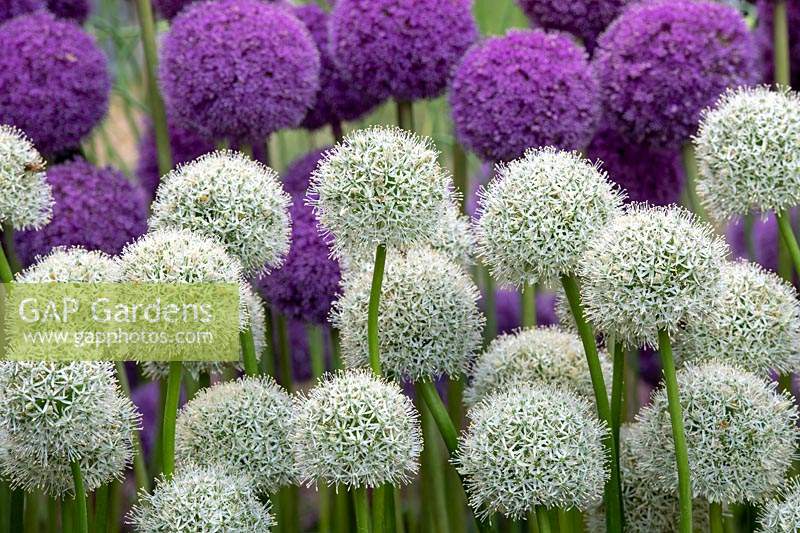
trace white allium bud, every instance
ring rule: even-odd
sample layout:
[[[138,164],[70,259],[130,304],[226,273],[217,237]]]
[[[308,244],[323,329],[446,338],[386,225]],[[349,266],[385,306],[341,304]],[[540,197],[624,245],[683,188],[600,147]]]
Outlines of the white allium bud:
[[[758,533],[795,533],[800,530],[800,478],[793,478],[782,488],[778,497],[767,502],[759,516],[759,522],[761,526]]]
[[[753,212],[779,212],[797,205],[800,201],[800,99],[795,92],[786,89],[775,91],[767,87],[730,89],[712,108],[704,113],[694,140],[699,174],[696,185],[701,201],[710,214],[720,220]]]
[[[535,383],[543,383],[568,386],[585,398],[594,403],[594,391],[582,342],[578,336],[555,327],[542,327],[522,330],[500,336],[493,340],[485,352],[479,356],[472,369],[472,380],[464,395],[465,404],[471,407],[488,394],[499,390],[503,390],[514,384]],[[607,384],[611,384],[612,365],[606,352],[602,349],[599,354],[602,368]]]
[[[557,389],[549,385],[526,385],[514,387],[489,395],[467,413],[471,424],[463,436],[454,463],[464,479],[470,505],[480,517],[496,512],[513,519],[523,517],[537,506],[585,509],[600,499],[608,476],[607,459],[602,441],[608,433],[607,427],[598,420],[590,404],[569,391]]]
[[[292,483],[296,477],[289,435],[293,410],[291,397],[271,378],[244,377],[238,380],[219,384],[201,391],[180,410],[176,427],[176,461],[179,468],[183,465],[193,463],[201,466],[220,464],[242,477],[249,477],[256,492],[262,495],[269,495],[281,487]]]
[[[478,306],[479,291],[464,269],[440,254],[426,249],[414,249],[405,254],[396,254],[387,260],[379,307],[378,325],[381,364],[384,371],[391,376],[415,381],[432,379],[441,375],[458,376],[465,372],[470,361],[481,345],[484,320]],[[348,366],[368,366],[368,311],[372,272],[353,273],[352,279],[346,279],[341,297],[334,303],[331,323],[340,330],[342,354]]]
[[[268,532],[275,523],[269,499],[259,500],[248,478],[233,474],[220,465],[198,467],[190,464],[177,471],[170,480],[161,479],[152,494],[141,493],[138,504],[132,509],[127,518],[137,533],[167,532],[180,533],[257,533]]]
[[[690,212],[676,206],[654,207],[635,203],[621,216],[608,225],[592,240],[578,270],[583,283],[581,293],[587,319],[606,335],[614,335],[629,346],[657,345],[658,330],[665,330],[672,336],[685,324],[702,319],[709,305],[719,290],[720,271],[728,248],[708,225],[698,222]]]
[[[28,138],[19,130],[14,127],[0,124],[0,198],[0,223],[9,224],[15,229],[38,229],[51,221],[53,203],[52,190],[45,178],[45,161]]]
[[[46,283],[50,282],[71,283],[109,283],[119,281],[120,271],[118,262],[102,251],[89,251],[80,247],[56,247],[46,256],[37,258],[37,262],[17,275],[17,281],[24,283]]]
[[[477,223],[479,255],[499,283],[517,286],[545,282],[554,277],[573,273],[589,241],[599,230],[620,213],[623,198],[604,172],[577,153],[561,151],[549,147],[540,149],[529,149],[522,158],[500,166],[496,175],[487,188],[480,192],[480,217]]]
[[[230,254],[240,260],[246,274],[257,274],[267,268],[279,267],[289,249],[291,220],[288,210],[290,199],[282,188],[279,177],[275,171],[240,153],[228,151],[220,151],[205,155],[190,163],[178,167],[163,178],[152,207],[152,216],[149,223],[151,229],[177,228],[184,229],[219,240]]]
[[[422,435],[417,413],[411,400],[403,394],[399,386],[375,376],[369,371],[357,369],[323,376],[316,387],[296,400],[294,425],[291,440],[301,481],[307,485],[320,482],[329,485],[343,485],[349,488],[362,487],[375,487],[385,484],[402,485],[408,483],[418,470],[418,461],[422,448]]]
[[[797,426],[798,414],[791,397],[777,392],[774,383],[768,383],[755,375],[721,363],[710,363],[702,366],[687,365],[677,373],[694,496],[713,502],[725,504],[760,501],[767,497],[782,484],[795,456],[795,446],[800,433]],[[662,389],[653,395],[652,404],[642,410],[632,436],[631,446],[640,472],[654,488],[677,493],[678,480],[675,465],[674,447],[666,392]]]
[[[711,303],[703,320],[691,321],[677,337],[675,349],[682,360],[701,363],[716,360],[733,363],[748,371],[763,375],[771,369],[786,373],[800,368],[800,304],[793,286],[776,275],[755,264],[746,262],[733,262],[723,265],[719,296]]]
[[[450,178],[438,162],[438,153],[430,140],[394,127],[371,127],[353,132],[326,154],[312,175],[309,193],[309,200],[324,231],[333,237],[333,253],[340,257],[345,253],[352,256],[365,249],[373,252],[377,245],[384,244],[391,249],[404,249],[431,238],[452,194],[449,190]]]
[[[131,402],[119,389],[113,365],[107,362],[0,362],[0,457],[0,471],[16,486],[28,490],[39,489],[53,498],[74,494],[71,462],[79,461],[86,491],[90,492],[114,479],[121,479],[132,458],[134,433],[140,425],[140,416]]]

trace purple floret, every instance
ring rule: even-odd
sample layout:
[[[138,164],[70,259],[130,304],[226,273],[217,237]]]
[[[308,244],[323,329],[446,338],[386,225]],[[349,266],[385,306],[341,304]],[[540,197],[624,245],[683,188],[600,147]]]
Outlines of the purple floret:
[[[331,149],[331,146],[326,146],[310,152],[298,158],[287,167],[282,178],[283,187],[286,192],[293,196],[302,196],[306,194],[312,172],[316,169],[318,163],[322,158],[325,152]]]
[[[286,9],[257,0],[221,0],[196,3],[186,8],[174,19],[170,30],[164,39],[159,74],[167,106],[176,125],[198,133],[209,140],[227,140],[254,143],[261,142],[274,131],[299,125],[314,101],[319,85],[320,58],[316,45],[303,24]]]
[[[72,21],[59,19],[44,10],[17,17],[0,25],[0,123],[12,124],[25,132],[42,153],[51,154],[77,146],[81,140],[105,116],[111,86],[106,59],[93,38]]]
[[[338,0],[331,15],[330,37],[331,51],[345,78],[349,79],[357,90],[365,92],[380,101],[388,97],[403,101],[410,101],[435,97],[441,94],[448,84],[453,68],[478,35],[476,24],[471,12],[471,0]]]
[[[677,148],[694,133],[702,110],[713,104],[726,88],[749,84],[757,79],[757,51],[754,38],[742,16],[732,7],[711,1],[675,0],[662,0],[631,5],[600,37],[594,63],[600,85],[605,114],[610,126],[632,143],[662,148]]]
[[[485,161],[507,161],[520,157],[528,147],[552,146],[571,150],[584,148],[592,138],[600,116],[600,104],[597,97],[597,82],[588,62],[585,51],[564,34],[548,34],[541,30],[510,30],[506,36],[489,38],[468,51],[455,73],[450,94],[450,101],[456,133],[461,142]]]
[[[97,168],[80,158],[72,161],[53,166],[47,170],[46,179],[51,186],[55,203],[51,222],[39,230],[22,231],[15,234],[15,241],[20,261],[26,266],[34,262],[36,256],[47,254],[53,247],[79,245],[91,250],[100,250],[113,255],[119,253],[125,244],[142,235],[147,229],[147,204],[145,195],[139,186],[128,181],[122,173],[109,167]]]
[[[88,0],[47,0],[47,9],[60,18],[71,19],[81,24],[85,22],[91,11],[91,6]]]
[[[763,78],[764,83],[774,83],[774,64],[773,13],[774,0],[759,0],[758,5],[758,27],[756,31],[757,40],[762,52],[762,63],[764,67]],[[790,56],[790,68],[792,85],[796,87],[800,84],[800,0],[787,0],[787,13],[789,34]]]
[[[169,20],[176,16],[187,6],[196,2],[198,0],[153,0],[153,6],[156,12],[162,17]],[[272,3],[280,5],[286,5],[285,0],[261,0],[265,3]]]
[[[0,23],[17,16],[34,11],[45,7],[45,3],[44,0],[0,0]]]

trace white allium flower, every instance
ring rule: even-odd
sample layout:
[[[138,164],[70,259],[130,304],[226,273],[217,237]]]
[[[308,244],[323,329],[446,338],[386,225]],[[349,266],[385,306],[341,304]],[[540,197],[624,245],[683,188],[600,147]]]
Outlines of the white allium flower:
[[[796,477],[788,481],[784,487],[782,488],[778,497],[767,502],[759,516],[759,521],[761,525],[758,533],[795,533],[800,530],[800,478]]]
[[[742,261],[727,263],[723,266],[719,296],[712,302],[708,302],[707,313],[703,320],[691,321],[677,337],[675,350],[683,361],[704,362],[715,360],[733,363],[748,371],[763,374],[772,369],[782,372],[789,372],[800,368],[800,306],[794,287],[776,275],[755,264]]]
[[[712,108],[704,113],[694,140],[699,174],[696,185],[702,203],[713,217],[722,220],[752,212],[779,212],[800,204],[800,97],[794,92],[787,89],[776,91],[766,87],[730,89]]]
[[[362,250],[373,250],[382,243],[391,249],[404,249],[431,238],[437,223],[442,217],[452,194],[449,190],[450,178],[438,162],[438,153],[430,140],[394,127],[372,127],[353,132],[326,154],[312,175],[309,196],[322,229],[333,237],[333,253],[340,258],[345,253],[352,255]]]
[[[161,479],[152,494],[141,494],[138,504],[132,509],[127,518],[137,533],[169,532],[176,533],[267,533],[275,523],[269,499],[259,500],[248,478],[231,473],[219,465],[198,467],[194,465],[185,465],[169,480]]]
[[[782,484],[795,456],[795,448],[800,432],[797,427],[798,413],[791,397],[776,391],[775,383],[768,383],[755,375],[721,363],[710,363],[701,366],[687,365],[677,373],[694,495],[712,502],[727,504],[760,501],[767,497]],[[631,444],[640,472],[655,489],[677,492],[678,480],[675,468],[674,447],[666,392],[662,389],[653,395],[652,403],[640,413]]]
[[[586,509],[602,497],[604,484],[608,476],[608,462],[602,441],[608,434],[607,426],[598,420],[590,404],[568,390],[560,390],[552,386],[528,384],[511,387],[488,396],[468,412],[469,429],[463,434],[454,464],[463,477],[470,505],[479,516],[484,517],[496,512],[513,519],[523,517],[537,506]]]
[[[548,147],[540,149],[529,149],[522,158],[500,166],[496,176],[480,194],[479,218],[476,224],[480,256],[498,282],[519,287],[525,284],[535,284],[565,274],[573,273],[590,239],[621,211],[622,196],[603,171],[577,153],[561,151]]]
[[[363,487],[373,488],[387,483],[395,485],[407,484],[418,470],[418,461],[422,448],[422,437],[418,415],[411,400],[405,396],[399,386],[375,376],[368,370],[356,369],[325,376],[306,395],[298,398],[295,407],[294,427],[290,436],[301,481],[306,484],[322,482],[327,485],[343,485],[348,488]]]
[[[19,130],[12,126],[0,124],[0,198],[0,223],[8,223],[15,229],[38,229],[51,221],[53,203],[52,190],[45,178],[45,161],[28,138]]]
[[[50,282],[71,283],[111,283],[119,280],[120,274],[119,265],[115,259],[100,251],[90,251],[78,246],[69,248],[61,247],[55,248],[44,257],[39,257],[36,263],[17,275],[17,281],[24,283],[46,283]]]
[[[472,406],[488,394],[505,389],[514,384],[535,383],[545,383],[568,386],[582,396],[594,403],[594,391],[582,342],[578,336],[555,327],[542,327],[522,330],[500,336],[493,340],[485,352],[478,357],[472,369],[472,380],[464,394],[465,405]],[[607,384],[611,384],[612,365],[606,352],[602,349],[599,354],[602,368]]]
[[[656,345],[658,330],[665,330],[672,336],[685,324],[702,319],[709,305],[718,292],[721,268],[727,253],[727,247],[708,225],[698,222],[690,212],[676,206],[655,207],[634,203],[625,213],[606,226],[592,241],[577,271],[583,282],[581,294],[587,318],[604,334],[613,334],[629,346]]]
[[[269,495],[281,487],[292,483],[296,477],[289,435],[293,410],[291,397],[271,378],[244,377],[238,380],[219,384],[201,391],[180,410],[176,427],[176,461],[179,468],[183,465],[192,463],[202,466],[217,464],[223,465],[238,476],[249,477],[256,492],[262,495]]]
[[[86,491],[90,492],[114,479],[121,479],[132,458],[134,433],[140,425],[140,416],[129,399],[122,394],[115,376],[114,366],[107,362],[7,362],[0,362],[0,440],[0,471],[16,486],[28,490],[40,489],[52,498],[74,494],[71,463],[79,460]]]
[[[405,254],[396,254],[387,260],[379,307],[378,325],[381,364],[384,371],[391,376],[415,381],[432,379],[441,375],[458,376],[465,372],[472,357],[480,349],[484,319],[478,307],[479,291],[464,269],[437,252],[425,249],[414,249]],[[368,366],[368,312],[372,273],[365,271],[355,274],[344,282],[342,295],[333,305],[332,324],[340,330],[342,354],[348,366]]]
[[[290,245],[290,198],[282,188],[279,177],[275,171],[238,152],[220,151],[205,155],[190,163],[178,167],[163,178],[152,207],[152,214],[149,224],[151,229],[176,228],[189,230],[219,240],[230,254],[240,260],[247,274],[257,274],[267,268],[275,268],[281,265]]]
[[[436,229],[429,242],[430,248],[441,253],[457,264],[467,267],[474,263],[475,241],[469,217],[460,213],[458,207],[449,203],[443,216],[436,225]]]

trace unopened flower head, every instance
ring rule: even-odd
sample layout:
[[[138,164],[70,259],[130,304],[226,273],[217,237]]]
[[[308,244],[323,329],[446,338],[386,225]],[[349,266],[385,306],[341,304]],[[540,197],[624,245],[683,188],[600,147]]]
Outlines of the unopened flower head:
[[[481,345],[484,319],[478,307],[479,291],[464,269],[440,254],[426,249],[414,249],[405,254],[395,254],[387,261],[379,306],[378,326],[381,363],[384,371],[393,377],[411,380],[429,380],[445,374],[454,377],[461,375]],[[352,274],[352,279],[346,279],[342,296],[334,304],[332,315],[334,327],[339,328],[343,356],[348,366],[366,366],[368,362],[368,309],[372,275],[369,270]]]
[[[454,463],[464,479],[470,505],[481,518],[496,512],[513,519],[523,517],[537,506],[586,509],[602,497],[603,487],[608,476],[607,459],[602,442],[608,429],[599,421],[589,403],[570,392],[547,385],[521,385],[489,395],[468,413],[470,424],[461,441]],[[513,453],[509,453],[509,446],[513,446]]]
[[[657,331],[666,330],[671,336],[685,324],[701,319],[718,290],[721,268],[728,248],[708,225],[700,223],[687,211],[678,207],[651,207],[641,204],[632,204],[624,215],[616,218],[593,239],[579,265],[578,272],[583,282],[581,293],[587,317],[602,333],[615,335],[629,346],[657,345]]]
[[[800,147],[797,142],[800,137],[800,96],[786,88],[776,92],[766,87],[730,89],[713,107],[704,113],[695,141],[699,173],[696,185],[698,194],[706,209],[717,219],[725,220],[735,215],[745,215],[752,212],[781,212],[800,203]]]
[[[56,248],[46,256],[40,258],[36,263],[17,275],[17,281],[24,283],[46,283],[50,282],[71,283],[108,283],[118,281],[120,274],[119,264],[111,257],[100,251],[90,251],[80,247]]]
[[[761,526],[758,533],[793,533],[800,530],[800,478],[795,477],[787,482],[785,486],[781,489],[777,498],[769,500],[764,506],[759,516],[759,522]]]
[[[621,212],[622,196],[611,183],[603,171],[576,153],[559,151],[552,148],[529,149],[523,157],[499,168],[497,176],[481,194],[480,218],[477,223],[479,254],[498,282],[518,286],[546,281],[560,275],[573,273],[590,239],[612,219]]]
[[[295,420],[291,438],[301,481],[307,484],[321,482],[327,485],[343,485],[349,488],[364,487],[373,488],[384,484],[403,485],[411,481],[418,469],[418,461],[422,448],[422,435],[417,413],[411,400],[403,394],[399,386],[376,377],[369,370],[352,370],[332,375],[325,375],[305,397],[299,398],[295,407]]]
[[[0,197],[0,222],[11,225],[15,229],[39,228],[51,221],[53,200],[51,189],[45,178],[45,161],[27,137],[19,130],[11,126],[0,124],[0,187],[4,193]]]
[[[774,383],[768,383],[757,376],[721,363],[709,363],[701,366],[688,365],[677,373],[694,497],[702,497],[711,502],[727,504],[762,501],[780,487],[796,455],[795,448],[800,432],[797,426],[798,414],[793,401],[787,394],[777,392]],[[641,473],[655,489],[676,492],[678,480],[675,468],[675,456],[666,391],[662,389],[653,395],[652,404],[641,411],[631,444]]]
[[[289,213],[290,198],[281,187],[279,177],[275,171],[240,153],[228,151],[221,151],[205,155],[190,163],[179,167],[163,178],[152,208],[151,229],[170,228],[185,229],[220,240],[230,254],[240,260],[246,273],[255,274],[266,268],[279,267],[289,249],[290,222]]]

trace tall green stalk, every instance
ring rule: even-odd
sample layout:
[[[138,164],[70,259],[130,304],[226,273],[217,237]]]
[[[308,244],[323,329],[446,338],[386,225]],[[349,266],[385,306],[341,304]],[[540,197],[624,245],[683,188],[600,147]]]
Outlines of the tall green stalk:
[[[781,238],[787,249],[794,265],[796,272],[800,275],[800,248],[798,245],[791,223],[790,215],[788,211],[784,211],[776,214],[777,221]]]
[[[611,404],[611,428],[617,447],[617,455],[619,455],[619,448],[620,428],[623,421],[624,413],[623,409],[624,389],[625,360],[626,354],[624,345],[620,342],[613,343],[613,370],[612,381]]]
[[[377,246],[375,256],[368,310],[368,348],[370,367],[376,375],[382,375],[379,349],[378,322],[380,296],[385,267],[386,253],[386,246],[382,244]]]
[[[774,65],[774,75],[776,83],[787,87],[791,85],[790,55],[787,8],[787,0],[777,0],[773,6],[773,35],[774,53],[773,57]]]
[[[149,479],[147,471],[147,465],[144,456],[141,439],[140,431],[135,431],[132,439],[134,451],[133,462],[135,480],[138,494],[138,490],[142,490],[149,491]],[[131,397],[131,390],[127,375],[122,361],[116,361],[115,365],[119,382],[125,396],[130,399]]]
[[[525,284],[521,294],[521,317],[522,327],[525,328],[534,327],[536,324],[536,285]]]
[[[484,312],[486,316],[486,321],[484,329],[484,347],[487,347],[497,334],[497,318],[496,309],[495,286],[494,280],[487,267],[480,266],[479,268],[483,275],[483,286]]]
[[[167,379],[162,428],[162,467],[163,473],[167,478],[171,477],[174,471],[175,429],[178,408],[179,404],[182,374],[182,363],[179,361],[171,361],[169,364],[169,373]]]
[[[9,265],[13,273],[20,272],[21,270],[21,264],[18,258],[15,250],[14,233],[14,227],[9,223],[5,223],[3,226],[3,243],[6,252]]]
[[[75,528],[78,533],[88,533],[88,517],[86,495],[79,461],[72,461],[71,467],[74,484],[75,498]]]
[[[681,155],[686,177],[685,187],[686,197],[688,201],[688,207],[693,212],[701,219],[706,220],[707,216],[696,193],[696,184],[698,176],[697,164],[695,157],[695,150],[690,141],[683,145]]]
[[[306,328],[311,364],[312,376],[316,381],[324,374],[325,370],[324,336],[322,328],[316,324],[307,324]]]
[[[446,474],[449,520],[451,530],[455,533],[461,533],[466,531],[465,511],[466,507],[466,497],[457,472],[452,468],[447,468]],[[448,414],[458,432],[463,422],[463,403],[464,377],[448,380],[447,403]]]
[[[96,489],[95,494],[95,503],[93,529],[93,533],[106,533],[108,529],[108,525],[111,484],[106,484]]]
[[[559,533],[573,533],[573,529],[572,518],[571,514],[563,508],[558,508],[557,511],[558,523],[559,529]]]
[[[371,533],[369,506],[366,489],[365,487],[358,487],[351,490],[355,512],[356,522],[356,529],[357,533]]]
[[[9,512],[9,533],[16,533],[23,530],[24,522],[25,492],[21,489],[12,489],[9,496],[10,505]]]
[[[7,258],[2,246],[0,246],[0,282],[5,283],[11,283],[13,280],[13,272]]]
[[[334,501],[335,505],[334,512],[334,523],[336,533],[349,533],[351,529],[350,520],[350,503],[347,491],[341,487],[335,487],[335,496]]]
[[[536,521],[540,533],[552,533],[552,530],[549,516],[547,511],[544,507],[536,506],[535,513]]]
[[[259,362],[255,350],[255,346],[252,332],[252,328],[249,325],[244,331],[239,332],[240,345],[242,353],[244,365],[244,371],[247,376],[257,376],[259,373]]]
[[[450,418],[449,414],[436,389],[435,384],[431,381],[420,381],[415,384],[416,390],[421,396],[432,416],[438,428],[449,454],[452,455],[456,452],[458,445],[458,434],[454,424]]]
[[[466,209],[469,199],[470,190],[469,177],[467,171],[467,156],[462,146],[455,140],[452,147],[453,169],[453,178],[456,189],[460,194],[460,209],[462,213],[466,213]]]
[[[722,510],[722,507],[720,503],[709,503],[709,510],[710,533],[724,533]]]
[[[397,113],[397,123],[400,128],[410,131],[414,131],[414,125],[413,106],[411,102],[405,101],[396,101]]]
[[[451,532],[447,504],[446,487],[439,439],[435,423],[425,401],[419,407],[421,418],[424,444],[423,459],[428,465],[427,473],[429,474],[426,480],[429,484],[430,495],[431,501],[424,503],[431,506],[435,522],[440,530]]]
[[[373,533],[383,532],[385,530],[387,517],[386,514],[386,497],[387,491],[391,487],[386,485],[382,485],[372,489],[372,512],[371,521]]]

